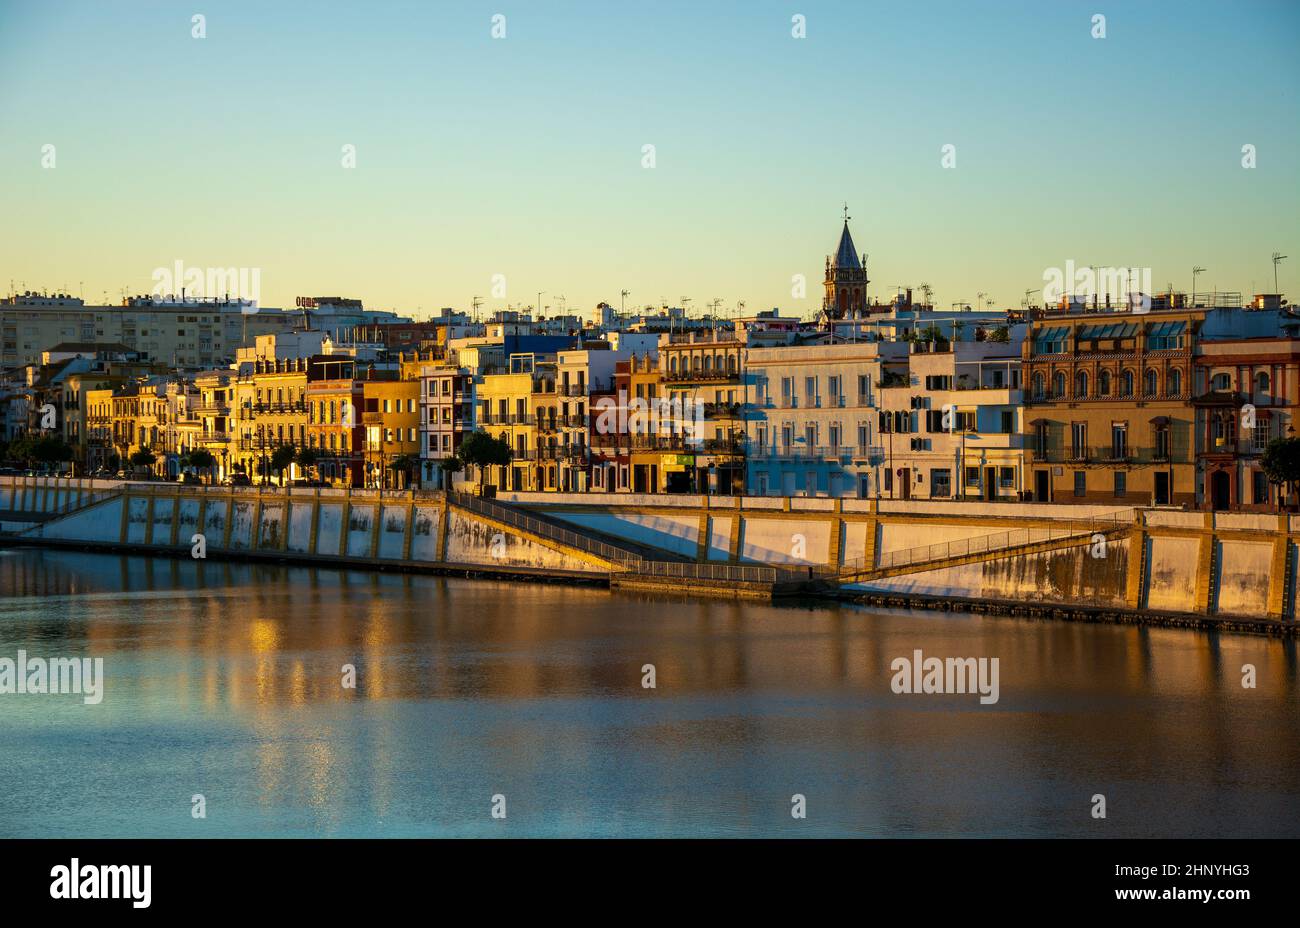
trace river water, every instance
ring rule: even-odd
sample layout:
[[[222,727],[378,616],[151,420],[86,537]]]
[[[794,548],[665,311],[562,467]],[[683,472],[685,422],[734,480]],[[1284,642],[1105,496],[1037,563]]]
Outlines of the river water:
[[[0,656],[103,658],[103,699],[90,706],[77,694],[0,693],[0,836],[1300,836],[1300,686],[1295,643],[1255,637],[814,604],[777,605],[655,598],[587,588],[16,548],[0,552]],[[919,650],[926,656],[998,658],[999,701],[984,706],[977,695],[895,694],[891,662]],[[1243,687],[1243,665],[1254,665],[1255,687]],[[355,667],[355,687],[346,687],[344,665]],[[791,815],[800,795],[806,818]]]

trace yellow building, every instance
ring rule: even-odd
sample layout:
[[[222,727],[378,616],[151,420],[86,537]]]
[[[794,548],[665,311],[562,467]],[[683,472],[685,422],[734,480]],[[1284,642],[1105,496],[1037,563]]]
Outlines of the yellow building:
[[[307,444],[307,360],[302,358],[259,357],[242,364],[234,386],[233,430],[235,437],[233,456],[255,483],[276,483],[282,478],[272,467],[272,456],[279,447],[301,448]],[[301,478],[300,465],[292,464],[283,473],[284,480]]]
[[[485,482],[502,490],[517,491],[539,491],[545,488],[548,464],[553,475],[558,424],[551,424],[551,410],[558,410],[555,388],[555,362],[540,359],[532,353],[511,355],[507,373],[485,375],[477,391],[480,427],[493,436],[504,439],[511,447],[512,459],[509,467],[491,467]],[[536,417],[540,408],[545,414],[544,433],[538,430]],[[548,446],[553,457],[546,458]],[[539,440],[543,448],[539,454]]]
[[[363,386],[364,409],[362,419],[365,435],[364,464],[367,486],[403,489],[418,481],[420,445],[420,379],[384,381],[364,381]]]
[[[195,377],[195,385],[199,394],[198,402],[193,411],[201,424],[198,437],[198,446],[210,452],[216,460],[215,475],[218,479],[231,475],[235,463],[231,449],[232,431],[231,407],[234,393],[234,376],[230,371],[207,371]]]

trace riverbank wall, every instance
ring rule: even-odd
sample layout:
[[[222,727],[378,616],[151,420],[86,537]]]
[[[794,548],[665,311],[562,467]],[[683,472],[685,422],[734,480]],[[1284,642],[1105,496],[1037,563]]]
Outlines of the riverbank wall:
[[[358,567],[427,569],[470,574],[584,579],[637,590],[763,598],[783,591],[932,607],[937,602],[1055,605],[1132,618],[1144,613],[1294,624],[1300,516],[1114,507],[810,498],[503,494],[499,505],[437,492],[213,487],[5,476],[0,479],[0,532],[11,543],[191,553],[198,539],[216,556],[284,559]],[[668,563],[625,562],[631,554],[593,539],[626,539],[641,555],[657,549]]]

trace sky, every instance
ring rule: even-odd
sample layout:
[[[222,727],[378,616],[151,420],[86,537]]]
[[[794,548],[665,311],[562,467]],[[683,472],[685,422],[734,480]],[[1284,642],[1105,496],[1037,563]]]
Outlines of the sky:
[[[342,295],[419,317],[482,298],[484,311],[542,303],[546,311],[590,311],[597,303],[689,306],[811,316],[820,306],[825,256],[836,248],[846,201],[857,250],[868,253],[872,298],[928,282],[940,307],[959,301],[1014,306],[1055,267],[1095,265],[1151,268],[1153,289],[1190,289],[1192,266],[1205,266],[1197,290],[1272,291],[1272,251],[1284,253],[1278,289],[1300,297],[1300,6],[1295,0],[951,2],[519,2],[324,2],[0,0],[0,288],[63,290],[96,303],[152,290],[160,267],[257,269],[263,306],[291,306],[296,296]],[[1254,146],[1255,167],[1242,167],[1244,145]],[[204,15],[205,37],[195,38],[193,14]],[[504,38],[491,35],[496,14],[504,17]]]

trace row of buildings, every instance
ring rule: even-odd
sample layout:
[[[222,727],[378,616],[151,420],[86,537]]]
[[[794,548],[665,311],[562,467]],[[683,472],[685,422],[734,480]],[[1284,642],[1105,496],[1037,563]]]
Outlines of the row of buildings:
[[[825,310],[814,324],[767,312],[727,321],[690,319],[679,311],[624,318],[602,303],[596,319],[537,319],[513,311],[476,324],[453,312],[424,324],[396,319],[352,319],[347,327],[290,327],[252,335],[226,364],[188,368],[122,343],[60,343],[6,372],[4,437],[55,432],[73,448],[74,467],[87,473],[126,471],[143,448],[154,458],[142,467],[163,478],[180,475],[194,449],[211,452],[215,479],[304,480],[335,485],[433,488],[479,482],[504,491],[583,493],[683,493],[1120,504],[1267,510],[1282,502],[1259,465],[1271,439],[1293,437],[1300,387],[1300,317],[1276,295],[1202,301],[1171,292],[1151,299],[1150,308],[1076,301],[1018,311],[939,311],[904,292],[885,305],[866,301],[867,278],[846,227],[827,267]],[[507,442],[512,460],[483,474],[442,466],[476,430]]]

